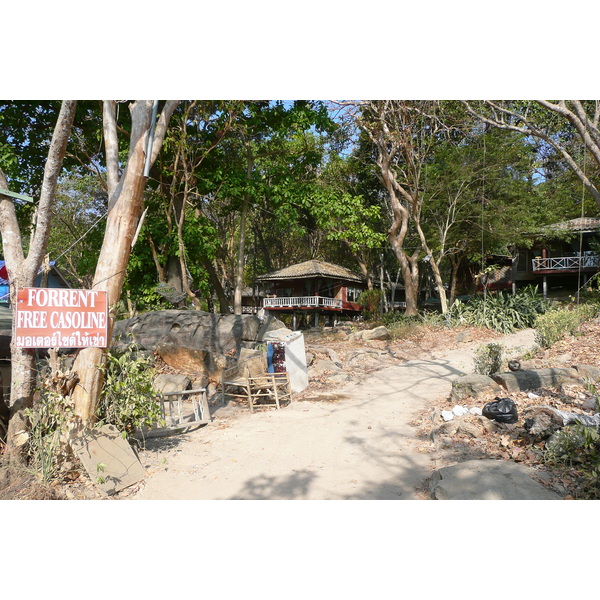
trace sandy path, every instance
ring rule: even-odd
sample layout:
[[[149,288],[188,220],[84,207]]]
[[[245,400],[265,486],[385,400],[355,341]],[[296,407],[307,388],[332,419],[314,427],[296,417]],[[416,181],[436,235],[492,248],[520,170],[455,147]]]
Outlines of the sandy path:
[[[424,497],[419,489],[435,467],[431,455],[416,452],[415,428],[410,425],[425,402],[447,395],[453,379],[463,373],[472,372],[472,354],[478,342],[448,353],[439,353],[430,360],[413,361],[381,370],[358,383],[335,389],[346,398],[333,402],[297,402],[279,411],[249,413],[243,410],[234,416],[220,416],[217,410],[212,424],[187,434],[152,442],[140,457],[149,474],[140,490],[128,498],[137,499],[416,499]],[[533,347],[534,330],[524,330],[498,341],[519,353]]]

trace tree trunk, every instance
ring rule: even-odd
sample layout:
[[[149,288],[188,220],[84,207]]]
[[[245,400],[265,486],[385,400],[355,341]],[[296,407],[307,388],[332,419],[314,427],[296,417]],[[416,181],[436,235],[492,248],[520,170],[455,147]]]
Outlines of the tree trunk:
[[[236,275],[234,295],[234,315],[242,315],[242,302],[243,280],[245,261],[245,240],[246,224],[248,209],[248,202],[245,200],[242,207],[240,222],[238,252],[236,268]]]
[[[183,292],[183,277],[180,262],[178,257],[172,255],[167,258],[166,273],[166,283],[180,294]]]
[[[414,218],[416,228],[423,248],[426,254],[429,258],[429,263],[432,269],[441,304],[441,308],[442,314],[446,314],[448,311],[448,307],[446,293],[443,285],[443,281],[440,273],[438,261],[435,260],[431,251],[426,241],[426,239],[420,223],[420,218]]]
[[[245,247],[246,223],[249,210],[250,200],[249,195],[245,192],[242,207],[239,230],[239,237],[235,284],[234,297],[234,315],[242,315],[242,303],[243,281],[245,262]],[[247,179],[250,181],[254,164],[254,160],[249,145],[248,147],[247,170]]]
[[[217,295],[219,302],[221,314],[230,314],[229,303],[222,286],[212,261],[205,259],[203,261],[203,265],[208,274],[210,283]]]
[[[107,338],[111,340],[115,317],[114,308],[120,297],[125,274],[131,251],[131,246],[141,212],[143,195],[146,183],[145,168],[148,137],[151,125],[152,101],[137,101],[131,105],[132,124],[130,150],[126,168],[109,202],[109,209],[104,238],[97,265],[92,289],[107,291],[109,311]],[[106,349],[98,348],[85,348],[78,354],[72,370],[78,375],[79,381],[72,393],[75,404],[75,413],[85,425],[93,422],[103,382],[103,368],[106,358]],[[151,152],[150,162],[155,160],[165,135],[168,122],[178,102],[167,102],[160,118]]]
[[[458,282],[459,268],[463,258],[462,253],[457,259],[454,254],[450,254],[449,257],[451,264],[450,291],[449,302],[450,308],[454,303],[456,296]]]
[[[406,316],[418,316],[419,275],[418,258],[418,253],[408,256],[405,251],[398,247],[394,240],[390,238],[390,243],[395,253],[400,265],[405,287],[405,300],[406,304],[405,313]]]
[[[446,293],[440,271],[438,262],[432,258],[430,262],[436,283],[441,304],[441,310],[442,314],[446,314],[448,311],[448,305]]]

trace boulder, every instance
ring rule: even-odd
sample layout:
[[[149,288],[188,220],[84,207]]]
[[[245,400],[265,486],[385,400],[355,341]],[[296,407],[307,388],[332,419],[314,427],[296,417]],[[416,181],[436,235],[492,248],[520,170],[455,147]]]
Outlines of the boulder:
[[[206,351],[173,344],[174,343],[162,343],[157,346],[155,351],[161,358],[164,362],[178,371],[188,374],[201,375],[206,375],[208,370],[205,362],[207,354]]]
[[[577,370],[573,368],[547,368],[545,369],[529,370],[517,371],[508,373],[496,373],[492,375],[493,379],[508,391],[532,390],[544,387],[555,387],[565,383],[576,383],[581,381],[580,376]]]
[[[374,365],[381,362],[381,358],[379,352],[372,350],[359,350],[349,355],[346,360],[347,365],[351,367],[358,365],[364,367],[370,365]]]
[[[433,474],[429,487],[432,498],[440,500],[561,500],[561,496],[554,492],[549,490],[533,478],[538,472],[531,468],[507,461],[488,459],[466,461],[458,464],[440,469]]]
[[[348,341],[352,342],[361,341],[363,340],[363,337],[364,331],[360,330],[360,331],[353,332],[348,335]]]
[[[480,438],[491,432],[496,430],[494,423],[480,416],[474,415],[468,415],[467,417],[455,418],[440,425],[435,433],[452,437],[458,435],[464,435],[473,438]]]
[[[137,345],[146,350],[153,352],[159,344],[169,344],[221,354],[234,350],[238,353],[243,346],[243,342],[259,342],[268,331],[285,328],[284,323],[269,315],[262,321],[253,315],[222,315],[193,310],[167,310],[150,312],[125,320],[117,321],[114,328],[112,346],[116,351],[123,351],[131,345]]]
[[[308,351],[324,353],[328,355],[330,360],[340,368],[342,368],[343,364],[341,359],[337,353],[337,352],[332,349],[319,345],[312,345],[308,347]]]
[[[318,376],[327,373],[338,373],[342,371],[333,361],[329,360],[316,360],[313,364],[311,368],[311,376]]]
[[[160,374],[154,379],[153,386],[157,392],[164,393],[183,391],[189,389],[191,381],[187,376],[176,374]]]
[[[485,435],[486,430],[482,424],[477,420],[470,421],[465,419],[460,421],[460,425],[458,431],[458,433],[465,435],[472,438],[479,438]]]
[[[371,330],[366,330],[362,332],[362,340],[366,341],[381,340],[385,340],[389,339],[390,335],[389,330],[384,326],[379,326]]]
[[[455,379],[452,384],[451,400],[456,401],[461,401],[467,398],[476,398],[484,394],[497,394],[501,392],[501,388],[499,384],[490,377],[479,374],[469,374]]]
[[[600,367],[593,366],[587,365],[575,365],[574,367],[577,371],[579,375],[583,379],[589,379],[595,382],[600,382]]]
[[[471,331],[466,330],[468,331],[463,331],[458,333],[455,337],[455,341],[458,343],[468,343],[473,342],[473,336],[471,332]]]

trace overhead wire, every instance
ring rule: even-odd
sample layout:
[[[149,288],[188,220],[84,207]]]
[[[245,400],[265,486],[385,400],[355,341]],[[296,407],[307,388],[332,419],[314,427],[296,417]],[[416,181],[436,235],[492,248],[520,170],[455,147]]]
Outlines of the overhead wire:
[[[86,237],[99,223],[103,219],[108,215],[108,210],[99,217],[85,233],[76,240],[61,254],[53,260],[57,261],[70,251],[73,247]]]

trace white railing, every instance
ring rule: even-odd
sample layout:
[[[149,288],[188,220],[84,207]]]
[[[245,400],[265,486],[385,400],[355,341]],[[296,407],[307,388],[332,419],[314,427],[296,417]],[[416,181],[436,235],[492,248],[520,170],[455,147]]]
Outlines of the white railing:
[[[263,308],[278,308],[301,307],[316,308],[320,307],[335,308],[342,308],[342,299],[329,298],[318,296],[307,296],[303,297],[287,297],[265,298],[263,300]]]
[[[548,258],[533,258],[533,271],[550,270],[554,270],[558,271],[563,270],[570,270],[582,268],[592,268],[600,266],[600,256],[595,254],[587,253],[582,256],[571,256]]]

